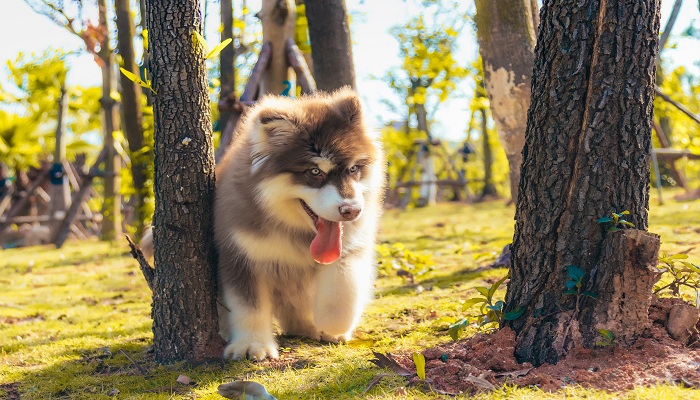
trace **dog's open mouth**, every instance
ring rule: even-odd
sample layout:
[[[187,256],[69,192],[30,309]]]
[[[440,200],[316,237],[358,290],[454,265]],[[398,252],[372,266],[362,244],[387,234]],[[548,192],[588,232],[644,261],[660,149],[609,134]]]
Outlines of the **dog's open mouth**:
[[[320,217],[309,207],[307,203],[300,199],[302,207],[311,218],[316,226],[317,232],[310,246],[311,253],[315,261],[321,264],[330,264],[336,261],[340,256],[342,249],[342,222],[330,221]]]

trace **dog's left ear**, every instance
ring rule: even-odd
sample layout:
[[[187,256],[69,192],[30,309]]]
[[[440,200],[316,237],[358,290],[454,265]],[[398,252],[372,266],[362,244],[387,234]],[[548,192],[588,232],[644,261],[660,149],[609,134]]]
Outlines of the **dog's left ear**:
[[[355,91],[354,91],[348,87],[346,87],[336,92],[333,96],[335,100],[336,109],[343,117],[347,122],[352,124],[360,122],[362,115],[362,110],[360,101]]]
[[[273,108],[261,110],[258,118],[263,129],[268,137],[272,138],[276,136],[283,135],[293,134],[298,132],[298,126],[293,122],[293,118],[290,116]]]

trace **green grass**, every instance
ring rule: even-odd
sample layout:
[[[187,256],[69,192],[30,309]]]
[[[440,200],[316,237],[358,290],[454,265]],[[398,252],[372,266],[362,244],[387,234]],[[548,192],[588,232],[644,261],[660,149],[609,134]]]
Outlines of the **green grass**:
[[[128,254],[126,243],[72,242],[57,250],[49,246],[0,251],[0,398],[6,395],[10,384],[16,384],[23,399],[69,398],[73,399],[140,398],[157,399],[220,398],[215,390],[219,384],[239,379],[256,380],[280,399],[404,398],[395,392],[407,383],[399,377],[387,378],[362,397],[362,392],[371,380],[382,371],[369,362],[371,351],[411,352],[450,341],[446,328],[449,322],[462,316],[460,301],[475,294],[474,286],[488,285],[504,275],[506,269],[476,270],[492,261],[512,238],[514,207],[505,207],[502,201],[476,205],[444,204],[429,208],[405,211],[389,210],[384,215],[380,240],[390,246],[399,242],[411,251],[430,255],[434,269],[416,277],[420,290],[389,268],[381,268],[375,297],[358,329],[358,339],[348,344],[326,345],[305,340],[285,338],[281,340],[283,362],[276,363],[225,362],[195,366],[184,364],[156,365],[149,350],[152,340],[150,313],[150,292],[135,262]],[[700,261],[700,201],[651,206],[650,230],[662,235],[662,251],[668,253],[687,252],[693,262]],[[636,399],[700,398],[695,392],[668,385],[649,388],[640,388],[613,396],[604,392],[572,387],[551,395],[535,389],[504,387],[492,393],[479,395],[479,399],[615,398]],[[417,388],[408,388],[407,398],[423,399],[440,397]],[[182,373],[197,382],[197,386],[181,386],[175,380]],[[144,377],[126,354],[148,372]]]

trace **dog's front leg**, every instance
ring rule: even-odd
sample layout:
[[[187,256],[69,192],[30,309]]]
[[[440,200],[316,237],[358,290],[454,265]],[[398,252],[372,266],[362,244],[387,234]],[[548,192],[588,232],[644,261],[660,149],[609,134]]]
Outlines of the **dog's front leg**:
[[[238,257],[229,249],[222,249],[220,253],[219,261],[220,293],[228,312],[227,317],[222,323],[227,325],[220,330],[230,333],[229,342],[224,351],[224,357],[239,360],[247,358],[260,361],[268,357],[273,358],[278,358],[277,344],[273,335],[272,316],[272,309],[269,288],[254,275],[251,263],[243,257]]]
[[[356,259],[342,261],[326,266],[321,266],[317,278],[316,294],[314,301],[314,322],[321,335],[322,340],[334,342],[350,340],[352,333],[359,321],[364,308],[371,296],[374,275],[371,271],[371,260]]]

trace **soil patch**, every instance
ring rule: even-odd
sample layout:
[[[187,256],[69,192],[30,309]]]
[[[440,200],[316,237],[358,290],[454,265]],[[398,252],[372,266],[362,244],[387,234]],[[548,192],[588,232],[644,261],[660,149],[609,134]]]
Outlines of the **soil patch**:
[[[682,384],[689,387],[700,387],[700,351],[695,333],[683,343],[672,339],[667,331],[666,324],[670,310],[681,301],[674,299],[655,299],[649,313],[654,324],[630,347],[612,346],[599,349],[575,349],[565,358],[555,365],[546,364],[535,368],[529,363],[519,364],[514,356],[516,334],[507,327],[493,334],[479,334],[467,339],[423,351],[426,361],[426,378],[435,392],[448,394],[472,393],[498,387],[505,383],[521,386],[535,386],[551,393],[568,385],[574,385],[616,392],[631,389],[635,386],[649,386],[661,383]],[[396,359],[401,364],[415,371],[411,355],[397,355]],[[418,378],[414,377],[412,383],[418,383]]]

